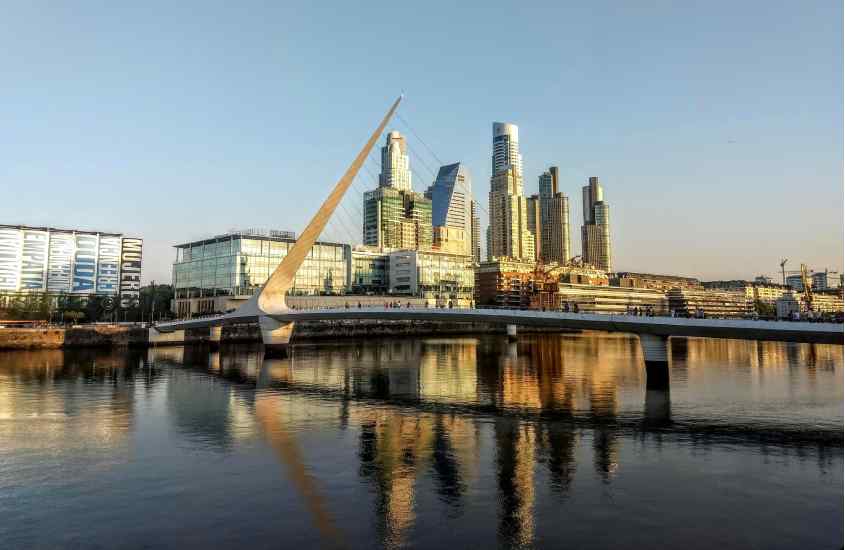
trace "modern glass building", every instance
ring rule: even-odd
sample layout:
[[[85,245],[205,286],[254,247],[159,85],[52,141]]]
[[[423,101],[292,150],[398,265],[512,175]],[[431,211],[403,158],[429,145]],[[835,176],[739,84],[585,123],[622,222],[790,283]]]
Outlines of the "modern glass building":
[[[395,251],[390,254],[390,269],[389,282],[391,294],[412,296],[426,299],[433,306],[468,306],[473,299],[474,273],[471,256],[431,251]]]
[[[461,162],[440,167],[435,181],[427,190],[425,194],[432,202],[432,225],[436,227],[444,227],[450,230],[457,230],[455,233],[462,242],[453,243],[449,250],[461,254],[472,255],[472,242],[471,180],[468,170]]]
[[[228,297],[250,297],[264,283],[286,255],[295,242],[294,233],[280,231],[266,232],[248,230],[225,234],[208,239],[176,245],[176,257],[173,267],[173,280],[177,313],[181,315],[209,311],[224,311],[228,309],[218,303],[206,300],[196,308],[184,301],[201,298]],[[290,293],[302,295],[328,295],[345,293],[347,288],[350,245],[317,241],[312,248],[303,264],[297,273]]]

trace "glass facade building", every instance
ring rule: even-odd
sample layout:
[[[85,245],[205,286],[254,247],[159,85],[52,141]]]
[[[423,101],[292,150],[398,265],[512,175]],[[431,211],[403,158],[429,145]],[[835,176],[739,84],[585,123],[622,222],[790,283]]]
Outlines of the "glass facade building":
[[[242,232],[223,235],[209,239],[177,245],[177,255],[173,267],[173,280],[176,299],[221,296],[251,296],[269,277],[296,241],[293,234],[276,232],[271,235]],[[309,295],[322,295],[343,294],[347,291],[350,248],[347,244],[316,242],[296,275],[290,294]]]

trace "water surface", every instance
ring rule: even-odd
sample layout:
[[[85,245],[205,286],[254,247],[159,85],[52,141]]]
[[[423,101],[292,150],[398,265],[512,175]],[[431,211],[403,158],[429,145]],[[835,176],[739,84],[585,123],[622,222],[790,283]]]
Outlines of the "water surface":
[[[671,340],[670,388],[648,388],[638,341],[626,335],[525,335],[514,345],[500,337],[392,339],[295,345],[291,359],[265,359],[260,346],[182,347],[116,351],[79,350],[0,353],[0,540],[3,548],[409,547],[738,548],[839,548],[843,538],[843,396],[842,347],[681,338]]]

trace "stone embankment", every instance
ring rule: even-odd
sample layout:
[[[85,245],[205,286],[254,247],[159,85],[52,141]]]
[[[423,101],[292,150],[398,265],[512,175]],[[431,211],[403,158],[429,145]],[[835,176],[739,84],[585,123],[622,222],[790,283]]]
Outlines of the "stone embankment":
[[[53,349],[77,347],[129,347],[150,345],[148,328],[138,326],[114,325],[80,325],[71,327],[23,328],[0,328],[0,349]],[[458,323],[408,320],[398,321],[362,321],[345,320],[341,321],[318,321],[298,322],[294,334],[294,341],[345,338],[384,337],[415,337],[422,336],[505,333],[505,326],[479,323]],[[221,342],[260,342],[260,334],[257,325],[235,325],[223,327]],[[209,340],[209,329],[185,330],[184,340],[158,343],[164,345],[203,343]],[[527,327],[520,332],[562,332],[556,329],[531,329]]]

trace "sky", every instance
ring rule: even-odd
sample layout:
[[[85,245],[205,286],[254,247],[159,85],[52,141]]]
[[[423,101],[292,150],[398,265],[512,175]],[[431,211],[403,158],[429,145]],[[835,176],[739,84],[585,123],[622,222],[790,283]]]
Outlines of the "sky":
[[[571,198],[572,249],[580,252],[581,189],[589,176],[599,176],[610,208],[614,269],[722,279],[778,275],[780,258],[789,258],[788,268],[843,269],[843,17],[841,1],[783,1],[697,2],[299,2],[7,2],[0,22],[0,223],[113,231],[144,238],[144,281],[170,282],[175,244],[249,227],[302,230],[392,102],[403,91],[406,97],[391,128],[409,135],[415,190],[422,191],[433,181],[438,163],[465,162],[472,175],[474,197],[485,207],[489,190],[492,121],[518,124],[526,193],[537,193],[537,177],[550,165],[560,166],[561,190]],[[375,187],[376,165],[370,160],[323,237],[359,241],[361,191]]]

